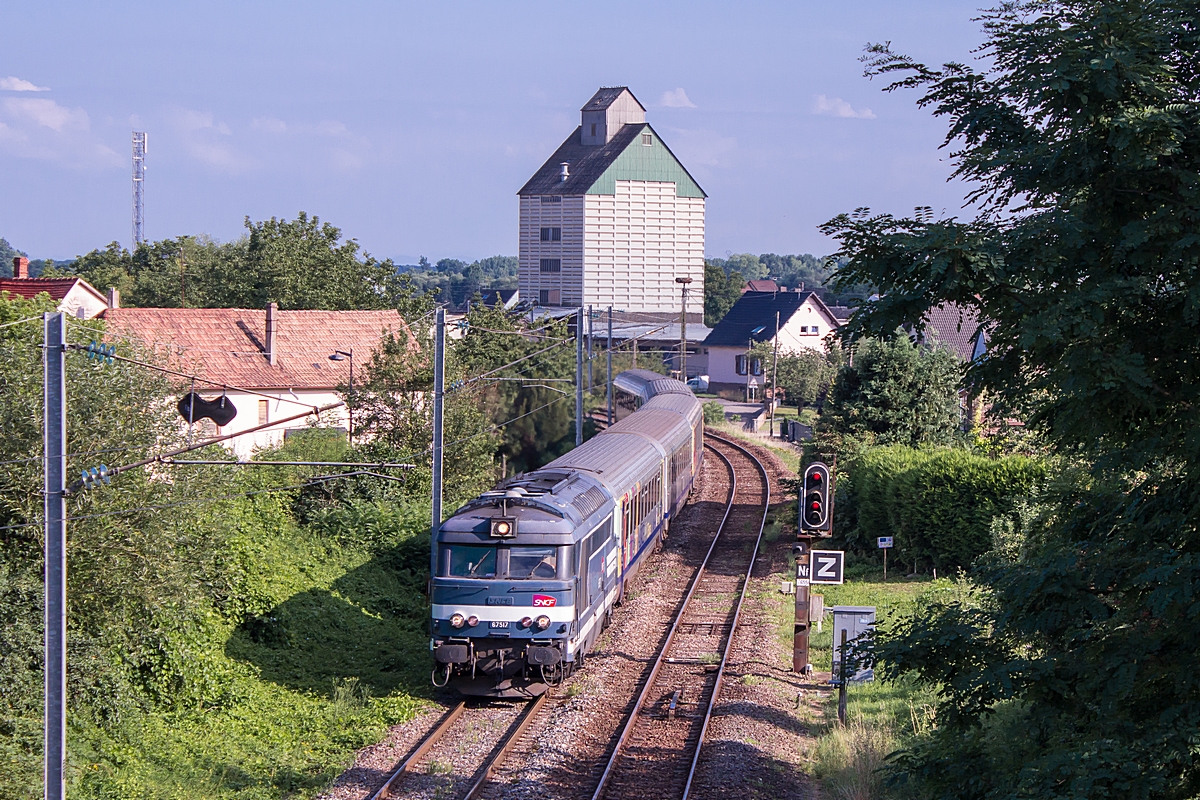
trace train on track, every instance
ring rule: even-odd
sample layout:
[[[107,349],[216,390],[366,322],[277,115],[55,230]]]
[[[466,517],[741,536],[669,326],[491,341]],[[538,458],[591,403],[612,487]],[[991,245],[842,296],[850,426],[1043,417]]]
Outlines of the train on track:
[[[435,686],[449,685],[465,695],[524,698],[544,693],[580,666],[610,618],[613,606],[622,601],[628,584],[686,502],[703,460],[703,417],[700,403],[683,382],[644,370],[628,370],[614,378],[614,385],[633,399],[636,411],[543,468],[511,478],[463,506],[443,523],[437,537],[437,568],[432,580],[432,639]]]

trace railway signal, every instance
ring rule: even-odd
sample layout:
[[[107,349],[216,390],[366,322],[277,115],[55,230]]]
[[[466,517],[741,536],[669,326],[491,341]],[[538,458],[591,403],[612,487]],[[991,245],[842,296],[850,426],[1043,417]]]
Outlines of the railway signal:
[[[825,464],[818,462],[808,466],[804,475],[800,514],[801,528],[807,532],[813,532],[821,536],[832,536],[831,478],[829,469]]]

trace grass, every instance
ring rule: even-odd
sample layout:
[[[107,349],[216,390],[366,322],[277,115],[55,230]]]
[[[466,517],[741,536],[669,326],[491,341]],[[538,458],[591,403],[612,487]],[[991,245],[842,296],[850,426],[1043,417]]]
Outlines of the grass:
[[[411,718],[424,705],[420,696],[429,692],[422,631],[425,607],[393,553],[373,554],[330,545],[299,531],[267,548],[260,566],[261,591],[282,598],[270,610],[238,626],[215,619],[205,641],[195,641],[195,673],[210,674],[223,691],[214,701],[194,708],[148,709],[126,716],[117,726],[72,725],[72,795],[80,797],[190,800],[204,798],[270,799],[313,797],[352,762],[354,751],[383,737],[388,727]]]
[[[935,699],[932,690],[905,679],[893,682],[872,681],[848,684],[847,721],[844,726],[837,722],[838,692],[831,691],[824,708],[824,724],[818,730],[814,772],[823,781],[830,796],[847,800],[878,800],[891,797],[883,785],[882,767],[886,756],[900,747],[906,738],[929,726]],[[881,572],[867,572],[861,579],[820,588],[827,610],[836,605],[875,606],[877,627],[884,630],[899,617],[910,612],[921,594],[951,585],[948,580],[894,578],[884,583]],[[832,625],[827,616],[822,632],[813,632],[809,658],[817,671],[829,671],[833,642]]]
[[[812,773],[822,782],[826,796],[840,800],[887,800],[892,797],[883,785],[882,767],[888,754],[900,747],[906,738],[931,726],[935,699],[931,691],[908,680],[885,683],[878,681],[849,684],[847,724],[837,723],[837,688],[831,686],[810,726],[816,739],[812,752]],[[826,610],[836,605],[874,606],[877,610],[877,624],[882,630],[911,609],[923,593],[952,585],[948,580],[892,578],[884,583],[881,572],[859,566],[845,584],[813,587],[823,597]],[[756,599],[759,608],[769,615],[778,647],[791,651],[794,619],[794,596],[780,593],[779,585],[794,576],[779,571],[766,582]],[[831,616],[826,616],[820,633],[813,627],[810,640],[810,660],[817,672],[829,673],[833,640]]]

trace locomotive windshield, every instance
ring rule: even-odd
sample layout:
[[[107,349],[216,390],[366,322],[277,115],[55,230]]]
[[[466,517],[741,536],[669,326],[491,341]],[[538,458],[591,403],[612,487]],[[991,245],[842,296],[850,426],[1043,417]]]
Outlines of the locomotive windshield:
[[[469,578],[494,578],[496,574],[496,548],[488,546],[455,545],[448,548],[449,552],[449,576]]]
[[[514,546],[510,548],[509,579],[554,579],[557,573],[557,547],[551,546]]]

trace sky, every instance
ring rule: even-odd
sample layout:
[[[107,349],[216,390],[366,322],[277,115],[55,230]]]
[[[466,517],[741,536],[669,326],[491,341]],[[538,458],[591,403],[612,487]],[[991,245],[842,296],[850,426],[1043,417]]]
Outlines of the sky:
[[[863,78],[862,48],[879,41],[928,64],[968,60],[982,39],[976,3],[957,0],[721,3],[699,2],[376,2],[34,3],[0,0],[0,235],[34,258],[70,258],[115,240],[128,247],[131,239],[131,131],[147,131],[145,235],[152,240],[204,233],[224,242],[241,236],[244,219],[293,218],[302,210],[337,226],[375,257],[413,264],[418,257],[472,259],[517,252],[517,191],[579,123],[579,109],[600,86],[627,85],[647,108],[647,119],[707,192],[706,253],[828,253],[837,248],[817,228],[834,215],[864,206],[900,214],[925,204],[946,215],[962,214],[963,185],[947,181],[952,169],[941,146],[947,123],[918,108],[913,91],[883,93],[884,81]]]

